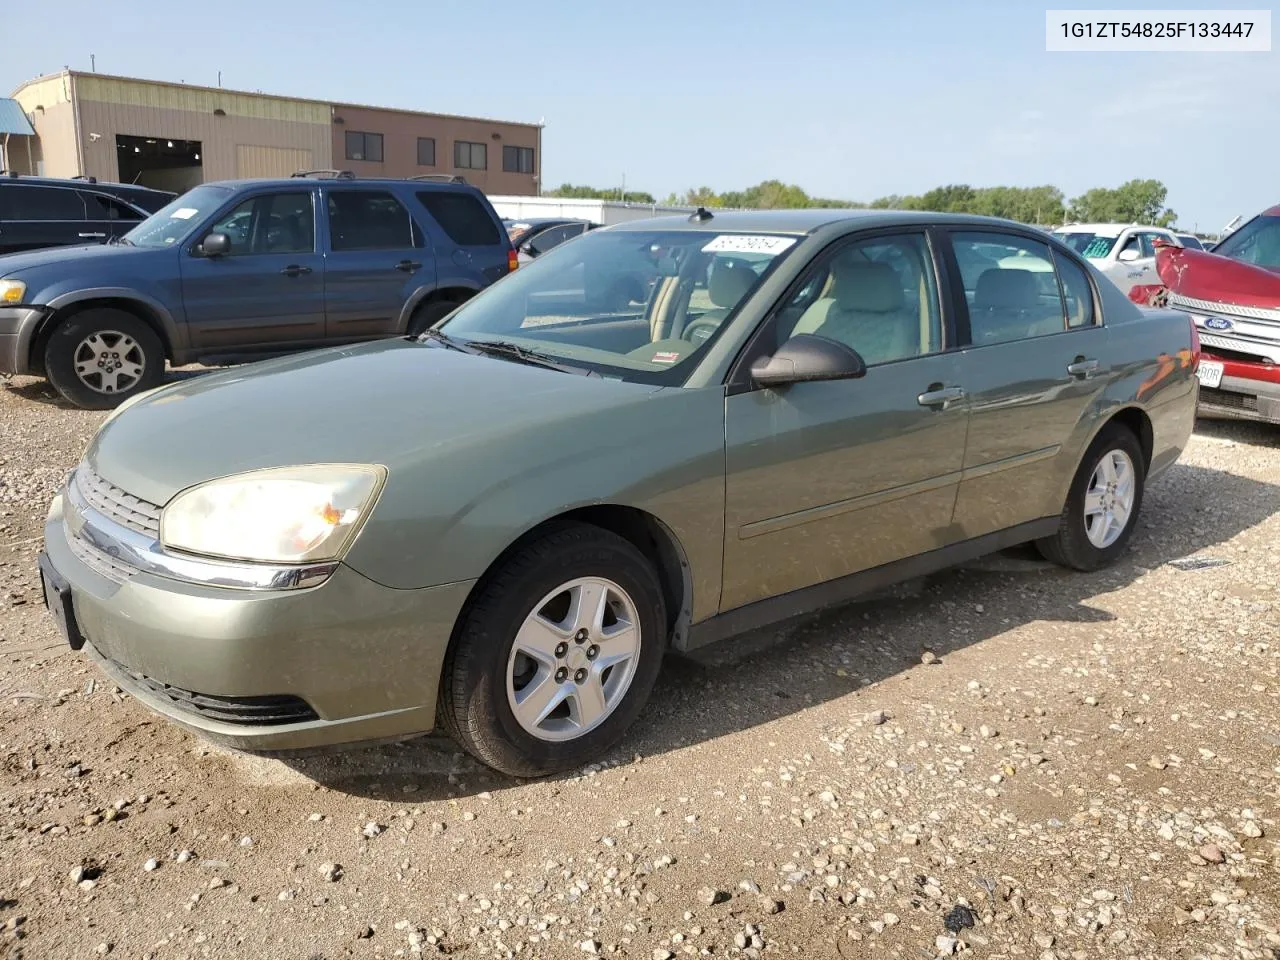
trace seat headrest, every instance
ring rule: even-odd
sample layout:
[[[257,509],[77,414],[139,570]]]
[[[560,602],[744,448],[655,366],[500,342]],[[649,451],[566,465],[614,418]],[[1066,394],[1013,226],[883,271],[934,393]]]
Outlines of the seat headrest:
[[[743,299],[758,278],[755,272],[743,263],[729,260],[721,260],[713,263],[708,280],[708,295],[713,304],[718,308],[732,309]]]
[[[992,268],[984,271],[979,277],[974,296],[974,306],[981,308],[1033,310],[1039,303],[1039,291],[1034,272],[1028,270]]]
[[[900,309],[904,301],[903,288],[898,274],[890,265],[880,262],[839,259],[832,263],[833,283],[831,293],[839,307],[844,310],[875,313],[886,313]]]

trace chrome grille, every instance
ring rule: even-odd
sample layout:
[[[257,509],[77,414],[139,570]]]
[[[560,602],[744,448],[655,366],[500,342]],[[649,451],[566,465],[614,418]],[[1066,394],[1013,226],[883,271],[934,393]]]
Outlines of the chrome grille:
[[[111,484],[82,464],[75,472],[75,482],[86,503],[93,509],[115,522],[131,530],[155,538],[159,537],[161,507],[138,498]]]
[[[67,541],[74,556],[92,570],[101,576],[115,583],[123,583],[131,578],[138,572],[137,568],[125,563],[101,550],[96,546],[77,536],[68,536]]]

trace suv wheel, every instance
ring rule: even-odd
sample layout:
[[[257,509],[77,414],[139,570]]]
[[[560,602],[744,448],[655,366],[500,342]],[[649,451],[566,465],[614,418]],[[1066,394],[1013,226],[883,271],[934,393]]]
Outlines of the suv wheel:
[[[102,308],[83,311],[56,325],[45,347],[44,365],[47,378],[60,395],[76,406],[88,409],[110,409],[131,395],[157,386],[163,378],[165,359],[161,341],[149,325],[131,313],[119,309]]]
[[[421,335],[424,331],[432,327],[455,309],[459,304],[453,301],[446,301],[442,300],[422,305],[415,310],[411,317],[407,332],[411,336]]]
[[[458,627],[441,675],[440,712],[443,727],[469,752],[489,766],[512,776],[531,777],[556,773],[585,764],[617,744],[644,707],[658,675],[666,645],[664,598],[655,570],[630,542],[602,529],[581,525],[555,530],[514,553],[483,585]]]

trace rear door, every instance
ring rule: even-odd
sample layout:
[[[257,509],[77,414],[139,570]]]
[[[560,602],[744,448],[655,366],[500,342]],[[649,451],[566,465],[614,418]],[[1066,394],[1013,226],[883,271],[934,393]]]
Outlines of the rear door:
[[[324,196],[328,245],[325,276],[325,332],[329,340],[352,340],[394,335],[399,331],[402,308],[420,286],[432,284],[434,276],[433,253],[423,232],[416,227],[407,208],[396,195],[387,190],[357,187],[330,187]]]
[[[11,183],[0,187],[0,252],[11,252],[63,245],[82,245],[100,242],[106,238],[86,224],[84,202],[76,189],[39,184]]]
[[[86,210],[86,230],[99,235],[95,238],[104,241],[121,236],[138,224],[144,217],[143,213],[129,204],[115,197],[105,194],[88,191],[80,191]]]
[[[316,245],[315,189],[304,187],[243,197],[219,213],[200,236],[224,232],[232,242],[229,254],[208,258],[197,248],[183,252],[181,259],[182,289],[189,333],[193,346],[206,349],[269,348],[274,345],[289,347],[322,340],[325,327],[324,300],[325,262]]]
[[[963,286],[963,302],[956,305],[968,328],[960,333],[970,343],[962,353],[959,378],[966,391],[969,410],[968,436],[954,521],[965,538],[972,538],[1059,513],[1063,503],[1054,501],[1080,455],[1082,425],[1087,410],[1096,403],[1111,373],[1107,365],[1107,330],[1100,325],[1094,288],[1083,266],[1037,238],[1015,231],[955,229],[948,231]],[[979,270],[973,265],[990,261],[994,263]]]

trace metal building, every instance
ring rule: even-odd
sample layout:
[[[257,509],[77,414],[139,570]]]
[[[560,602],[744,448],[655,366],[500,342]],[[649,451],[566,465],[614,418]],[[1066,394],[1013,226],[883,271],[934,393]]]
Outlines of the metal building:
[[[541,164],[541,125],[380,108],[112,76],[71,70],[25,82],[12,95],[34,130],[21,149],[6,150],[8,167],[18,172],[57,177],[91,176],[101,180],[131,182],[179,192],[209,180],[288,175],[303,169],[349,169],[361,176],[402,176],[425,173],[459,174],[488,193],[536,195]]]

